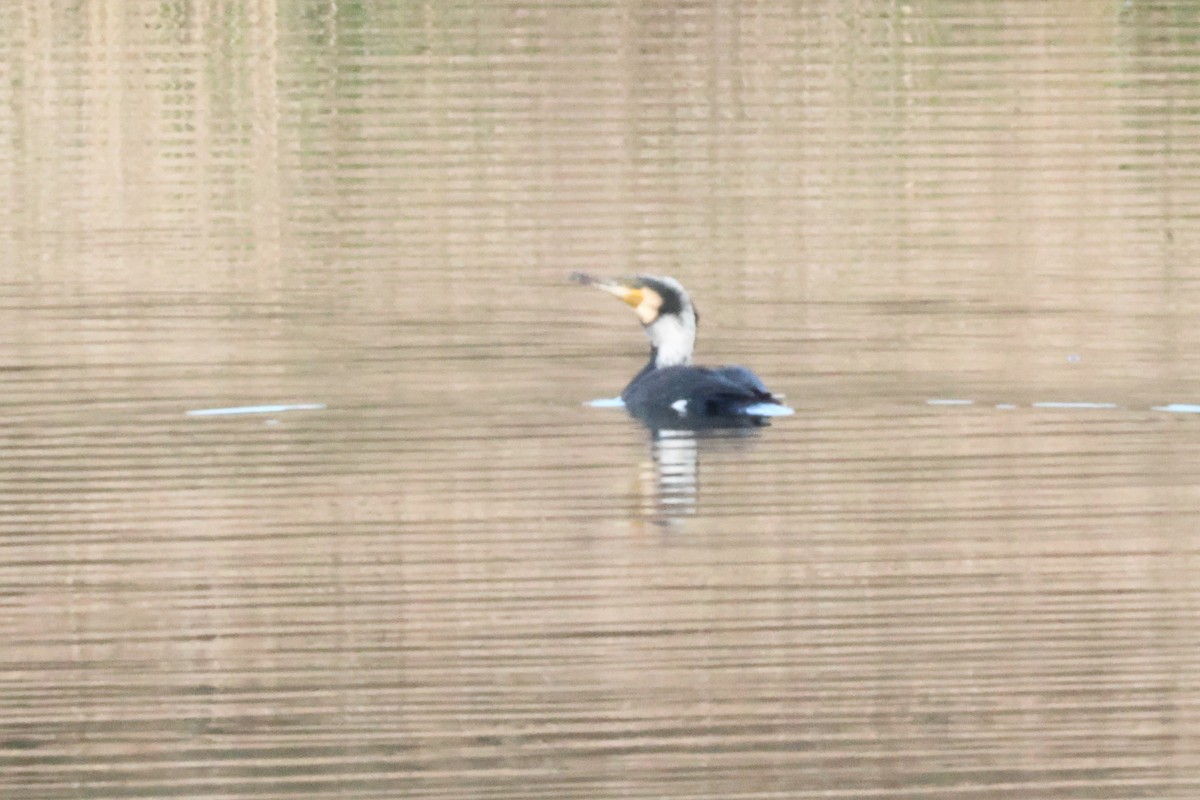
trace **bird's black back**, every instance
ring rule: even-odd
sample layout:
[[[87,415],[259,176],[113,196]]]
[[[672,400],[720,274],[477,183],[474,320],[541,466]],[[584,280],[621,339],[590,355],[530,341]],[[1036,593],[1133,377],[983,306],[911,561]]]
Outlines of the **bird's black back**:
[[[777,401],[759,378],[746,368],[737,366],[710,368],[691,366],[674,366],[657,369],[644,369],[623,391],[622,398],[631,414],[644,420],[683,421],[704,424],[748,425],[763,424],[764,418],[746,414],[744,409],[756,403]]]

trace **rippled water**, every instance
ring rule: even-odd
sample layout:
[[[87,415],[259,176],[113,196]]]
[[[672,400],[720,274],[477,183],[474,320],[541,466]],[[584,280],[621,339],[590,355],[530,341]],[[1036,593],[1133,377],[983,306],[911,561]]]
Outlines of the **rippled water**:
[[[1191,3],[856,2],[479,4],[15,1],[0,10],[0,315],[4,470],[0,483],[0,795],[25,798],[193,797],[1190,798],[1200,796],[1200,377],[1200,15]],[[566,281],[574,270],[673,274],[689,287],[701,312],[700,360],[751,365],[798,413],[757,432],[651,434],[616,409],[585,405],[616,394],[645,360],[645,341],[627,307]]]

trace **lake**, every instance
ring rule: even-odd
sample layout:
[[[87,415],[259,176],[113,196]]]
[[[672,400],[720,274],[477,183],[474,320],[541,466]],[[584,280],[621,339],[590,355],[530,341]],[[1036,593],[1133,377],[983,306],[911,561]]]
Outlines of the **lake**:
[[[1197,798],[1200,788],[1200,13],[1191,2],[635,2],[481,3],[15,0],[0,10],[0,370],[6,387],[0,406],[0,795],[24,798],[988,798]],[[761,430],[648,430],[621,410],[587,405],[616,395],[646,360],[647,342],[628,306],[567,280],[571,271],[675,276],[700,309],[698,361],[749,365],[797,411]]]

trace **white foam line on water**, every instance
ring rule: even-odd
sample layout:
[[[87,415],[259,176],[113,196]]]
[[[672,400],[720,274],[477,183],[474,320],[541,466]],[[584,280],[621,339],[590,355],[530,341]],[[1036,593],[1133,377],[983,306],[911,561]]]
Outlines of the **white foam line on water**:
[[[225,414],[264,413],[287,410],[324,409],[324,404],[303,404],[286,406],[261,406],[221,409],[205,409],[186,412],[190,415],[203,416]],[[1030,407],[1045,409],[1116,409],[1121,407],[1116,403],[1096,402],[1042,401],[1032,403]],[[746,407],[745,413],[761,416],[786,416],[796,413],[787,406],[765,403]],[[1200,414],[1200,404],[1172,403],[1161,406],[1153,406],[1151,410],[1170,413]],[[928,406],[967,406],[975,404],[975,400],[951,398],[930,398],[925,401]],[[620,397],[598,399],[587,402],[586,406],[597,408],[624,408],[625,404]],[[1019,407],[1015,403],[997,403],[994,407],[999,410],[1011,410]]]
[[[790,407],[774,403],[764,402],[746,406],[741,413],[752,416],[790,416],[796,412]]]
[[[584,405],[595,408],[624,408],[625,405],[621,397],[615,398],[603,398],[590,401]]]
[[[1069,402],[1047,401],[1045,402],[1035,402],[1030,405],[1035,408],[1064,409],[1113,409],[1118,408],[1118,404],[1112,403],[1088,402]]]
[[[326,404],[314,403],[306,403],[302,404],[284,404],[198,409],[185,411],[187,416],[218,416],[278,413],[290,411],[309,410],[322,410],[326,408]]]
[[[1152,410],[1173,413],[1187,413],[1200,414],[1200,404],[1171,403],[1164,406],[1158,406],[1152,407]]]

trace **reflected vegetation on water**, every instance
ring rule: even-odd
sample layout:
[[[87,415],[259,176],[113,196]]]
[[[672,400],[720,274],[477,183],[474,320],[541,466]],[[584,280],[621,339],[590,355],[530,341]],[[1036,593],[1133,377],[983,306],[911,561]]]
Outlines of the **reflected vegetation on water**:
[[[468,3],[11,0],[0,5],[0,258],[3,399],[0,403],[0,796],[27,799],[151,797],[247,798],[1175,798],[1200,797],[1200,557],[1200,278],[1200,15],[1183,0],[1080,3],[955,2]],[[646,340],[629,316],[564,283],[569,272],[676,276],[700,303],[699,363],[749,365],[796,413],[760,430],[692,431],[585,404],[622,388],[645,361]]]

